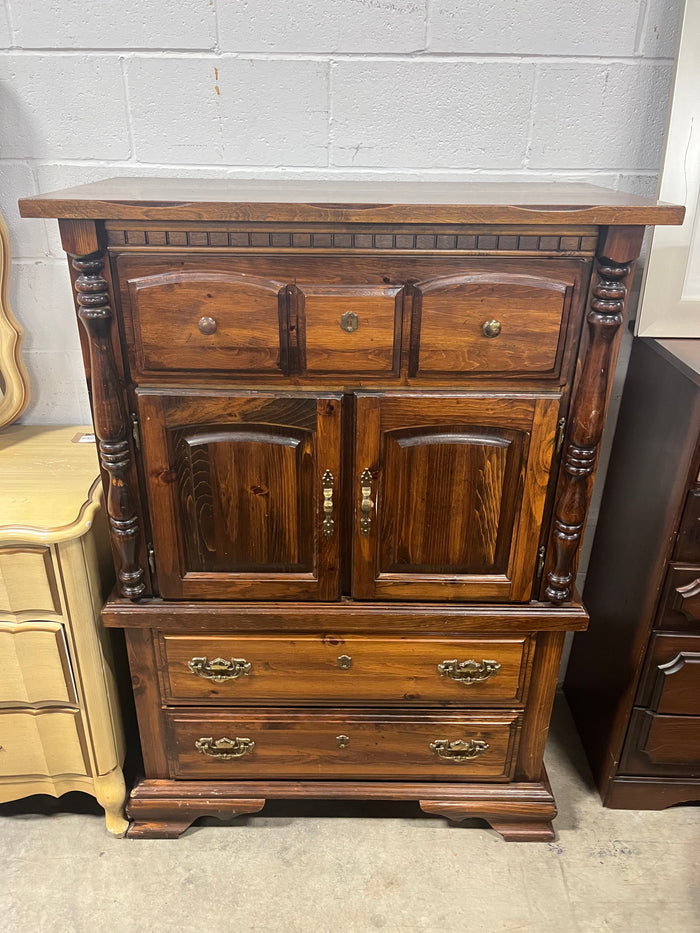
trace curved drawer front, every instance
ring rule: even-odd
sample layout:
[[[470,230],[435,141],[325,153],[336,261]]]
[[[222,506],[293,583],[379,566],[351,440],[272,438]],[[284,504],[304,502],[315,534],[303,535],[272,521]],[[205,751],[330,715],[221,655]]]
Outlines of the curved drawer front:
[[[376,711],[337,710],[331,713],[282,710],[273,711],[215,712],[197,710],[167,712],[171,777],[204,779],[271,778],[346,778],[399,779],[507,780],[512,774],[521,715],[510,712],[485,712],[483,716],[458,714],[414,715]]]
[[[5,777],[24,776],[57,776],[63,774],[85,775],[91,773],[81,736],[80,712],[67,710],[39,710],[0,711],[1,774]]]
[[[280,636],[240,637],[224,635],[184,636],[166,634],[161,638],[163,686],[166,702],[197,701],[224,704],[279,703],[298,705],[329,703],[359,704],[380,703],[408,705],[515,706],[523,704],[530,658],[530,638],[525,636],[494,638],[478,637],[461,639],[340,636]]]
[[[70,664],[63,625],[57,622],[32,621],[18,624],[0,622],[0,705],[59,704],[64,705],[75,704],[77,700]]]

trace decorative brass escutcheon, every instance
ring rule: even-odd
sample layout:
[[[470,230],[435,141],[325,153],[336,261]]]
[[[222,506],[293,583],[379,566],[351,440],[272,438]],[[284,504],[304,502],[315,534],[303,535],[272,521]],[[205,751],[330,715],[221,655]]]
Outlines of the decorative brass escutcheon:
[[[489,338],[495,338],[501,333],[502,327],[501,322],[495,319],[485,321],[482,327],[482,331],[483,335]]]
[[[452,742],[448,740],[436,740],[430,744],[431,750],[437,754],[440,758],[461,762],[467,761],[473,759],[488,750],[489,746],[485,741],[479,740],[456,740]]]
[[[351,311],[347,311],[341,316],[340,323],[341,329],[348,333],[353,333],[359,328],[359,319],[357,314]]]
[[[205,657],[191,659],[188,663],[189,670],[195,675],[219,683],[236,679],[243,675],[248,676],[252,669],[252,664],[244,659],[232,658],[228,660],[218,657],[210,661]]]
[[[326,470],[322,477],[323,499],[323,510],[324,514],[323,525],[323,532],[326,537],[332,536],[334,531],[334,519],[332,518],[333,508],[334,476],[330,471]]]
[[[360,531],[363,536],[369,536],[371,528],[371,519],[370,515],[374,504],[371,499],[372,489],[372,475],[368,468],[365,468],[360,476],[361,492],[361,499],[360,508],[361,512],[360,527]]]
[[[347,655],[342,655],[337,658],[337,663],[338,667],[342,670],[347,670],[351,667],[352,661],[351,657]]]
[[[255,742],[249,738],[241,737],[236,737],[232,739],[228,737],[224,737],[214,740],[213,737],[202,737],[195,741],[195,746],[201,753],[218,759],[225,760],[241,757],[252,752],[255,747]]]
[[[340,735],[336,737],[336,743],[338,748],[346,748],[350,744],[350,740],[349,736],[345,735]]]
[[[198,322],[198,330],[204,335],[211,335],[215,333],[217,329],[217,323],[215,319],[210,316],[202,316]]]
[[[465,684],[470,684],[484,681],[491,677],[496,675],[501,668],[501,664],[493,660],[484,660],[478,661],[470,659],[461,662],[455,659],[453,660],[445,660],[437,665],[437,669],[441,675]]]

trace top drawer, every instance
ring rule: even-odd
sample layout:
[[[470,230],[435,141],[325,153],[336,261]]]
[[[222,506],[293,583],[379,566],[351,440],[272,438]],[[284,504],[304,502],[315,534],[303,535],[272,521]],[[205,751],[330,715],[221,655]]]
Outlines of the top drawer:
[[[394,380],[403,374],[414,379],[442,380],[493,374],[553,377],[561,371],[566,332],[580,306],[587,263],[584,259],[539,260],[435,257],[295,256],[159,254],[155,257],[132,252],[118,256],[116,266],[132,369],[147,376],[169,373],[208,373],[243,377],[255,373],[271,377],[353,375],[361,379]]]

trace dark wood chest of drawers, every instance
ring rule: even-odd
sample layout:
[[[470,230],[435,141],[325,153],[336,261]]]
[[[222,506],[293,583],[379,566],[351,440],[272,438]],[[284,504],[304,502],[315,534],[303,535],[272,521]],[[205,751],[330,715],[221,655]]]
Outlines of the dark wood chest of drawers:
[[[575,637],[565,689],[605,804],[611,807],[659,809],[677,803],[700,799],[700,340],[635,340],[584,597],[591,614],[591,630]]]
[[[177,835],[199,814],[255,812],[271,797],[348,797],[419,800],[424,810],[457,818],[482,817],[509,839],[549,839],[556,810],[541,762],[565,631],[587,625],[573,582],[630,279],[645,223],[678,223],[683,210],[591,188],[422,185],[279,185],[121,180],[21,202],[25,216],[58,216],[71,265],[107,490],[119,590],[104,609],[105,623],[126,629],[146,773],[130,797],[131,835]]]

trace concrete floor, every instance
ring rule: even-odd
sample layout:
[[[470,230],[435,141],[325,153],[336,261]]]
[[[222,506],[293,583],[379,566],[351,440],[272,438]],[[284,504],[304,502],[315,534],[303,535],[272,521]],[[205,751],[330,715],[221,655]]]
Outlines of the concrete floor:
[[[167,933],[182,931],[214,933],[327,933],[473,933],[658,933],[696,933],[700,928],[700,806],[683,806],[660,812],[615,811],[602,809],[563,698],[558,699],[547,756],[548,769],[559,807],[556,843],[507,844],[476,820],[469,828],[422,815],[416,805],[312,802],[274,802],[259,816],[235,819],[228,826],[211,819],[190,829],[179,841],[134,841],[109,838],[97,810],[84,795],[70,795],[59,803],[43,796],[0,806],[0,928],[7,933]]]

